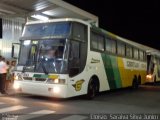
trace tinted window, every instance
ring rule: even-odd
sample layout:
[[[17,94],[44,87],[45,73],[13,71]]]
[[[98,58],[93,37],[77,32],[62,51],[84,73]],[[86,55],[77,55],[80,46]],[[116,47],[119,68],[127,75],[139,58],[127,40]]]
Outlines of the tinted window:
[[[132,47],[130,45],[126,45],[126,56],[132,58]]]
[[[58,23],[46,23],[36,24],[26,25],[23,32],[22,37],[37,37],[52,36],[60,36],[69,35],[70,31],[70,23],[66,22],[60,22]]]
[[[102,35],[92,32],[91,35],[91,47],[98,50],[104,51],[104,37]]]
[[[87,54],[87,46],[86,42],[77,41],[75,40],[71,40],[70,47],[69,62],[69,67],[70,73],[69,71],[69,76],[74,76],[83,71],[86,64]]]
[[[125,56],[125,44],[121,42],[117,42],[117,53],[120,55]]]
[[[140,58],[139,57],[139,53],[138,55],[139,52],[137,48],[132,49],[134,50],[133,53],[133,57],[136,59]]]
[[[87,37],[87,29],[86,25],[83,25],[79,23],[73,23],[72,26],[73,24],[72,31],[72,35],[74,39],[78,39],[82,41],[85,41]]]
[[[106,51],[113,53],[116,53],[116,41],[109,38],[106,38]]]
[[[144,60],[144,52],[140,50],[139,52],[139,56],[140,60]]]

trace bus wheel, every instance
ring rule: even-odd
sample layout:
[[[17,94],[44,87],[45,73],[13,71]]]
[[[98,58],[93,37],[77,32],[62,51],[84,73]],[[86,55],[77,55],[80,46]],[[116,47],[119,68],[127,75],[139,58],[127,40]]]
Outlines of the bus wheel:
[[[137,77],[138,76],[135,76],[132,82],[132,87],[133,89],[137,89],[139,87],[139,83]]]
[[[140,86],[142,82],[141,81],[141,76],[139,74],[138,79],[138,83]]]
[[[156,75],[154,78],[154,84],[156,84]]]
[[[88,100],[92,100],[96,95],[96,84],[94,84],[94,82],[91,78],[90,82],[91,81],[88,86],[88,91],[86,96]]]

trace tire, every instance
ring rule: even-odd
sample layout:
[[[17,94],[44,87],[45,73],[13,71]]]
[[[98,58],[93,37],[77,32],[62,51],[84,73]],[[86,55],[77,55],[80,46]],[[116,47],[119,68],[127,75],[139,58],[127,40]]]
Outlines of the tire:
[[[141,76],[139,74],[138,79],[138,84],[141,85],[142,84],[141,80]]]
[[[156,80],[156,75],[154,78],[154,83],[155,85],[157,81]]]
[[[139,85],[139,83],[137,77],[135,76],[132,82],[132,89],[138,89]]]
[[[88,91],[86,97],[88,100],[91,100],[95,98],[97,90],[96,92],[96,89],[97,87],[93,80],[91,79],[89,84],[88,87]]]

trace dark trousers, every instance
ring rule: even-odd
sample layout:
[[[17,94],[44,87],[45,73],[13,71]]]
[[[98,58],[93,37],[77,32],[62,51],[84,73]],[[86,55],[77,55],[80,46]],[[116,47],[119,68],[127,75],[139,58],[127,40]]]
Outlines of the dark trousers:
[[[6,84],[5,86],[6,82],[6,73],[2,73],[4,74],[0,74],[0,92],[3,92],[1,93],[5,92],[5,88]]]

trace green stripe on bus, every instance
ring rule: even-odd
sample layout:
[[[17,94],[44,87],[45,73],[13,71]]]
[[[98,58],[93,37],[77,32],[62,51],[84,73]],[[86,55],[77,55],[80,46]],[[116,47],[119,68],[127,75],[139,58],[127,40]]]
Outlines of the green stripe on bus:
[[[116,88],[121,88],[122,84],[121,81],[120,74],[118,66],[118,62],[117,57],[113,56],[110,56],[112,67],[112,68],[114,75],[114,79],[116,86]]]
[[[117,62],[117,57],[112,56],[108,55],[102,54],[102,58],[105,66],[105,70],[108,80],[108,84],[109,82],[110,89],[114,89],[119,88],[122,86],[121,83],[120,75]]]
[[[33,77],[38,78],[48,78],[48,75],[38,74],[34,74]]]

